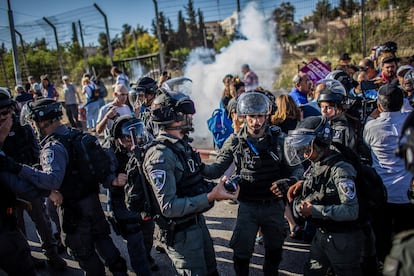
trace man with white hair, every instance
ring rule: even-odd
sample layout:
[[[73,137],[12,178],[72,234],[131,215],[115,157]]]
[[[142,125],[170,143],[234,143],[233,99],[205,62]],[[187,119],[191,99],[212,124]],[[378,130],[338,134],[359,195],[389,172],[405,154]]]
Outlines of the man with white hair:
[[[114,97],[113,101],[107,104],[100,108],[98,116],[96,130],[98,134],[102,134],[104,131],[104,136],[107,137],[109,136],[109,132],[116,118],[120,116],[127,115],[131,115],[132,111],[130,107],[126,104],[128,97],[128,90],[123,84],[115,85],[114,92]]]

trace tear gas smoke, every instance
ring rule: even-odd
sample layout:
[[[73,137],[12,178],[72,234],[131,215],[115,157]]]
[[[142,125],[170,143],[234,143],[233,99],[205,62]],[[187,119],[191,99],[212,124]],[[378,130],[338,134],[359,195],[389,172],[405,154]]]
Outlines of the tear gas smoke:
[[[223,49],[216,55],[213,63],[205,64],[205,61],[210,55],[211,50],[198,48],[190,55],[183,75],[193,80],[192,94],[191,96],[195,103],[196,109],[196,113],[193,119],[195,131],[192,135],[194,139],[194,146],[201,148],[210,148],[213,146],[212,135],[208,130],[206,121],[211,115],[214,109],[219,107],[222,92],[224,87],[222,81],[223,77],[227,74],[238,75],[242,80],[243,76],[240,67],[244,64],[249,64],[250,69],[258,75],[259,81],[259,85],[268,90],[272,90],[272,85],[275,78],[275,69],[280,66],[280,51],[277,44],[274,21],[270,18],[266,18],[263,13],[259,11],[256,3],[251,1],[241,13],[240,19],[240,33],[247,39],[243,40],[235,40],[227,48]]]

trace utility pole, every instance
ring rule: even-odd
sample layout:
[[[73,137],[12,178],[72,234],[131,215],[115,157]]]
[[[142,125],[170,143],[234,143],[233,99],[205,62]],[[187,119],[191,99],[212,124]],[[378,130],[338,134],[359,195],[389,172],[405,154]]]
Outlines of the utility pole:
[[[13,61],[14,65],[15,77],[16,84],[22,84],[20,68],[18,58],[18,54],[16,41],[13,14],[10,4],[10,0],[7,0],[8,10],[9,27],[12,45]]]
[[[61,76],[65,75],[64,74],[63,63],[61,54],[59,44],[56,27],[55,28],[54,24],[45,17],[43,17],[43,20],[52,28],[54,33],[57,50],[58,59],[60,70]]]
[[[79,29],[80,33],[81,41],[83,52],[84,59],[86,72],[89,73],[90,71],[89,65],[88,62],[88,57],[84,42],[82,27],[81,22],[82,21],[78,20]]]
[[[24,62],[25,72],[28,77],[30,74],[30,73],[27,61],[25,47],[24,48],[24,43],[23,38],[21,33],[16,30],[15,31],[15,32],[19,37],[22,50],[23,62]]]
[[[106,31],[107,41],[108,47],[108,51],[110,59],[111,66],[114,66],[113,57],[113,51],[110,38],[109,31],[108,23],[106,14],[104,13],[96,3],[94,3],[94,6],[98,11],[104,18],[105,27]]]
[[[361,0],[361,25],[362,31],[361,29],[362,39],[362,56],[365,57],[366,57],[366,36],[365,19],[365,0]]]
[[[157,0],[153,0],[155,9],[156,19],[157,33],[159,52],[160,68],[160,72],[164,70],[165,66],[163,52],[162,42],[161,37],[161,33],[159,21],[159,16],[158,9]]]

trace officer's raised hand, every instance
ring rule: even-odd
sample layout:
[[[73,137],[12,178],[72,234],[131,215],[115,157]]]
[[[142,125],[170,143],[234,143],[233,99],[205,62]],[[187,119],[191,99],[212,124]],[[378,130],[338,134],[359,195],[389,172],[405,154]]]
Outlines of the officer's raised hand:
[[[287,198],[289,202],[292,202],[294,198],[300,191],[303,185],[303,180],[301,180],[290,186],[290,187],[287,192]]]
[[[282,178],[284,179],[280,179],[272,183],[272,185],[270,189],[276,196],[278,198],[282,198],[286,196],[289,188],[293,183],[294,185],[295,180],[290,178]]]
[[[63,202],[63,197],[61,193],[57,190],[52,190],[48,197],[54,204],[56,206],[60,206]]]
[[[301,203],[299,209],[302,216],[306,218],[311,216],[312,214],[312,203],[311,203],[308,201],[301,201]]]
[[[230,192],[228,191],[224,188],[224,184],[228,177],[224,176],[223,176],[218,184],[214,187],[212,191],[207,194],[208,202],[212,202],[216,200],[218,201],[228,199],[232,199],[236,200],[238,197],[240,188],[238,185],[234,192]]]
[[[127,181],[127,175],[125,173],[121,173],[112,181],[112,185],[117,187],[121,187],[125,186],[125,185]]]

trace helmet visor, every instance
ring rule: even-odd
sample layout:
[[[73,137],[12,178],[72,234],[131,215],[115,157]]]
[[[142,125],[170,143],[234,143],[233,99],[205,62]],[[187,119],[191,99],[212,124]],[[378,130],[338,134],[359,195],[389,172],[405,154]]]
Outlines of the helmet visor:
[[[142,88],[137,87],[137,88],[134,89],[129,91],[128,96],[129,101],[131,105],[134,105],[136,102],[138,105],[142,105],[142,101],[144,100],[144,92]]]
[[[314,135],[301,134],[299,135],[293,135],[289,134],[285,139],[284,144],[284,150],[285,156],[290,166],[294,166],[298,165],[302,163],[309,158],[312,152],[312,142],[315,137]]]
[[[183,113],[184,114],[194,114],[195,112],[195,108],[194,103],[192,100],[188,99],[183,99],[183,100],[178,102],[177,105],[177,107],[178,111]]]
[[[28,105],[29,102],[26,102],[21,109],[20,114],[20,123],[23,127],[25,125],[29,125],[31,124],[30,109]]]
[[[153,140],[151,136],[146,130],[145,126],[142,121],[135,121],[137,122],[128,123],[122,126],[121,131],[122,136],[131,137],[135,142],[137,146],[143,146]]]

